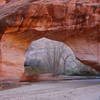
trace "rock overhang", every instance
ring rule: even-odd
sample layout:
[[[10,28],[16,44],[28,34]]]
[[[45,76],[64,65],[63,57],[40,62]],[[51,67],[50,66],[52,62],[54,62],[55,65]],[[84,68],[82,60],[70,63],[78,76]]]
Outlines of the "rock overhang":
[[[15,1],[12,5],[10,2],[1,9],[0,10],[1,15],[0,16],[1,22],[0,20],[1,26],[1,47],[1,54],[2,60],[10,62],[8,59],[13,59],[17,55],[17,59],[21,56],[19,55],[21,53],[23,57],[19,60],[23,62],[17,64],[20,65],[23,66],[24,58],[24,53],[26,49],[31,42],[32,41],[38,39],[42,37],[46,37],[55,40],[61,41],[67,44],[74,50],[76,55],[81,61],[94,67],[99,70],[100,70],[99,63],[100,53],[99,55],[100,50],[99,43],[100,22],[99,21],[100,17],[99,13],[98,13],[100,9],[98,5],[100,4],[100,3],[98,3],[92,4],[95,2],[90,1],[87,3],[83,2],[81,8],[76,9],[76,1],[72,0],[71,1],[67,0],[62,1],[57,0],[53,1],[47,1],[43,0],[33,2],[29,0],[23,1],[24,0]],[[87,57],[89,56],[93,57],[95,61],[93,61]],[[14,55],[10,58],[9,55],[12,51]],[[93,10],[92,6],[97,6],[97,8]],[[12,65],[16,64],[17,63],[14,63],[19,61],[15,60]],[[14,51],[15,49],[17,52],[21,52],[17,54]],[[6,63],[8,62],[5,62],[5,66],[7,66]],[[12,43],[14,44],[16,45],[12,45]],[[6,57],[3,56],[7,55],[6,56]],[[4,68],[6,67],[1,67]]]

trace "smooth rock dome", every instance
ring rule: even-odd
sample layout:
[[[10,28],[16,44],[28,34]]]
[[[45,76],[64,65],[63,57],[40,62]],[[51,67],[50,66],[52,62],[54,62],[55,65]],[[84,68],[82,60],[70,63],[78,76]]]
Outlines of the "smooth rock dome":
[[[30,69],[35,68],[35,70],[40,68],[39,73],[52,73],[54,69],[57,71],[55,72],[60,74],[66,71],[67,70],[71,70],[78,71],[78,72],[83,70],[88,71],[90,70],[89,67],[85,67],[87,66],[83,64],[77,60],[74,53],[71,48],[67,45],[61,42],[56,41],[45,38],[41,38],[41,39],[34,41],[33,41],[29,47],[26,52],[25,59],[25,68],[28,69],[26,68]],[[55,69],[55,67],[56,67],[58,68]]]

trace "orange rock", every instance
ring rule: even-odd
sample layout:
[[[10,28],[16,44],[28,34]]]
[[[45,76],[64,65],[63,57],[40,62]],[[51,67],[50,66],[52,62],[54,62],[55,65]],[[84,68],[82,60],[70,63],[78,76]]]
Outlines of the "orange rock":
[[[6,0],[0,0],[0,6],[2,6],[6,4]]]
[[[9,78],[17,78],[21,77],[21,76],[24,71],[24,58],[25,52],[32,41],[38,39],[42,37],[46,37],[55,40],[61,41],[65,43],[71,47],[75,53],[77,58],[81,61],[90,65],[94,68],[100,71],[100,39],[99,41],[100,33],[100,12],[100,4],[99,0],[87,0],[82,1],[78,0],[52,0],[48,1],[42,0],[38,1],[22,0],[16,0],[14,1],[16,2],[12,3],[5,4],[5,1],[1,1],[2,3],[6,5],[2,7],[2,10],[0,7],[0,40],[1,38],[0,45],[0,60],[1,58],[0,68],[2,72],[2,77],[3,75],[6,79]]]

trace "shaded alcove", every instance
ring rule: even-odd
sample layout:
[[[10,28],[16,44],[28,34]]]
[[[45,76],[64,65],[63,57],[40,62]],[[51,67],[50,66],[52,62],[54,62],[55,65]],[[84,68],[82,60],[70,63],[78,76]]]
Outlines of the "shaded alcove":
[[[66,43],[64,44],[68,44],[72,49],[74,51],[77,58],[85,63],[85,62],[90,60],[90,63],[86,63],[94,67],[95,67],[99,70],[100,67],[96,65],[98,61],[99,53],[97,56],[97,41],[94,41],[94,38],[97,38],[97,35],[94,37],[93,38],[95,30],[94,32],[92,31],[95,29],[91,30],[92,29],[88,30],[83,30],[85,31],[81,32],[78,34],[79,30],[78,32],[77,30],[73,32],[74,31],[68,31],[64,30],[58,31],[43,31],[45,32],[33,30],[22,32],[9,33],[5,33],[2,35],[1,42],[1,53],[2,61],[0,65],[1,69],[1,73],[0,78],[2,79],[6,78],[5,79],[11,78],[10,79],[16,78],[20,78],[24,71],[24,67],[25,53],[27,49],[31,43],[33,41],[41,38],[44,37],[54,40],[60,41]],[[91,60],[94,63],[92,64],[91,65]],[[93,33],[92,35],[91,32],[93,32]],[[71,33],[73,34],[70,34]],[[87,34],[88,33],[90,34]],[[91,59],[92,58],[94,59]]]
[[[42,37],[44,38],[37,39],[39,40],[32,41],[32,42],[29,46],[25,54],[25,60],[24,65],[26,73],[27,71],[28,70],[37,71],[33,73],[42,74],[48,73],[57,74],[63,74],[65,71],[67,65],[68,65],[67,63],[71,62],[70,63],[72,64],[69,64],[70,69],[73,67],[76,67],[74,66],[76,59],[74,53],[69,46],[65,44],[62,42],[57,41],[46,38]],[[70,65],[73,64],[72,66]]]
[[[32,42],[27,49],[25,53],[25,61],[24,63],[25,73],[27,76],[27,77],[31,76],[31,77],[37,74],[39,75],[43,74],[60,75],[88,75],[86,74],[91,75],[95,75],[96,73],[96,71],[94,70],[89,66],[82,63],[76,58],[74,53],[72,49],[66,44],[62,42],[57,41],[46,38],[42,37],[44,38],[37,39],[39,40],[32,41]]]
[[[48,34],[48,32],[44,32],[33,30],[31,31],[22,32],[10,33],[4,33],[1,38],[1,49],[0,47],[1,52],[0,56],[2,57],[0,65],[1,71],[0,75],[0,79],[13,79],[21,77],[24,72],[24,67],[25,53],[28,47],[31,43],[33,41],[43,37],[47,37],[51,39],[61,41],[59,40],[63,41],[64,38],[63,37],[60,33],[59,35],[61,36],[57,37],[59,36],[55,36],[55,34]],[[56,33],[58,33],[57,31]]]
[[[91,4],[89,1],[89,6],[86,7],[84,3],[83,6],[82,6],[79,13],[73,12],[74,9],[75,11],[75,5],[70,3],[74,0],[71,0],[71,2],[65,4],[65,2],[63,1],[59,3],[56,4],[55,1],[56,0],[45,3],[44,1],[40,6],[41,0],[36,3],[34,3],[34,1],[27,0],[27,3],[22,0],[20,2],[16,2],[12,4],[8,3],[8,7],[5,6],[1,11],[0,18],[1,18],[0,23],[0,53],[1,51],[0,58],[0,64],[1,72],[2,76],[11,78],[20,77],[24,70],[24,58],[25,52],[28,47],[33,40],[36,40],[42,37],[46,37],[50,39],[55,40],[61,41],[68,45],[72,48],[75,53],[76,57],[81,61],[85,63],[90,65],[98,70],[100,70],[100,38],[99,40],[100,34],[100,27],[99,18],[100,20],[99,8],[96,9],[99,11],[95,11],[98,13],[93,12],[93,8],[91,8]],[[85,20],[82,16],[87,13],[88,17],[86,16]],[[84,22],[75,24],[75,22],[79,21],[79,22],[83,21],[84,19]],[[42,8],[41,10],[39,9]],[[74,22],[74,27],[73,25]]]

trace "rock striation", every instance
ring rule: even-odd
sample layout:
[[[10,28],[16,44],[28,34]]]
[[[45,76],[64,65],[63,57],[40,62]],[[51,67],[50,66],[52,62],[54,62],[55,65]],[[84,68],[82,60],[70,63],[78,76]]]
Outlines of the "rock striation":
[[[19,78],[22,74],[24,71],[24,62],[25,54],[26,50],[33,40],[36,40],[43,37],[46,37],[53,40],[61,41],[67,44],[74,51],[77,58],[84,63],[89,65],[99,71],[100,71],[100,38],[99,40],[100,34],[100,1],[98,0],[9,0],[9,2],[6,2],[3,0],[3,6],[1,2],[0,3],[0,48],[0,62],[1,76],[6,79],[11,78]]]
[[[77,60],[74,53],[71,49],[70,47],[69,47],[65,44],[61,42],[52,40],[46,38],[42,38],[32,42],[30,46],[28,48],[25,55],[25,63],[24,65],[26,73],[28,73],[28,71],[30,71],[29,74],[39,73],[40,74],[50,73],[56,75],[65,74],[69,75],[68,74],[73,74],[74,76],[75,72],[77,74],[81,73],[79,74],[90,74],[88,73],[92,74],[96,74],[90,67],[83,64]],[[69,73],[68,72],[69,70]]]

